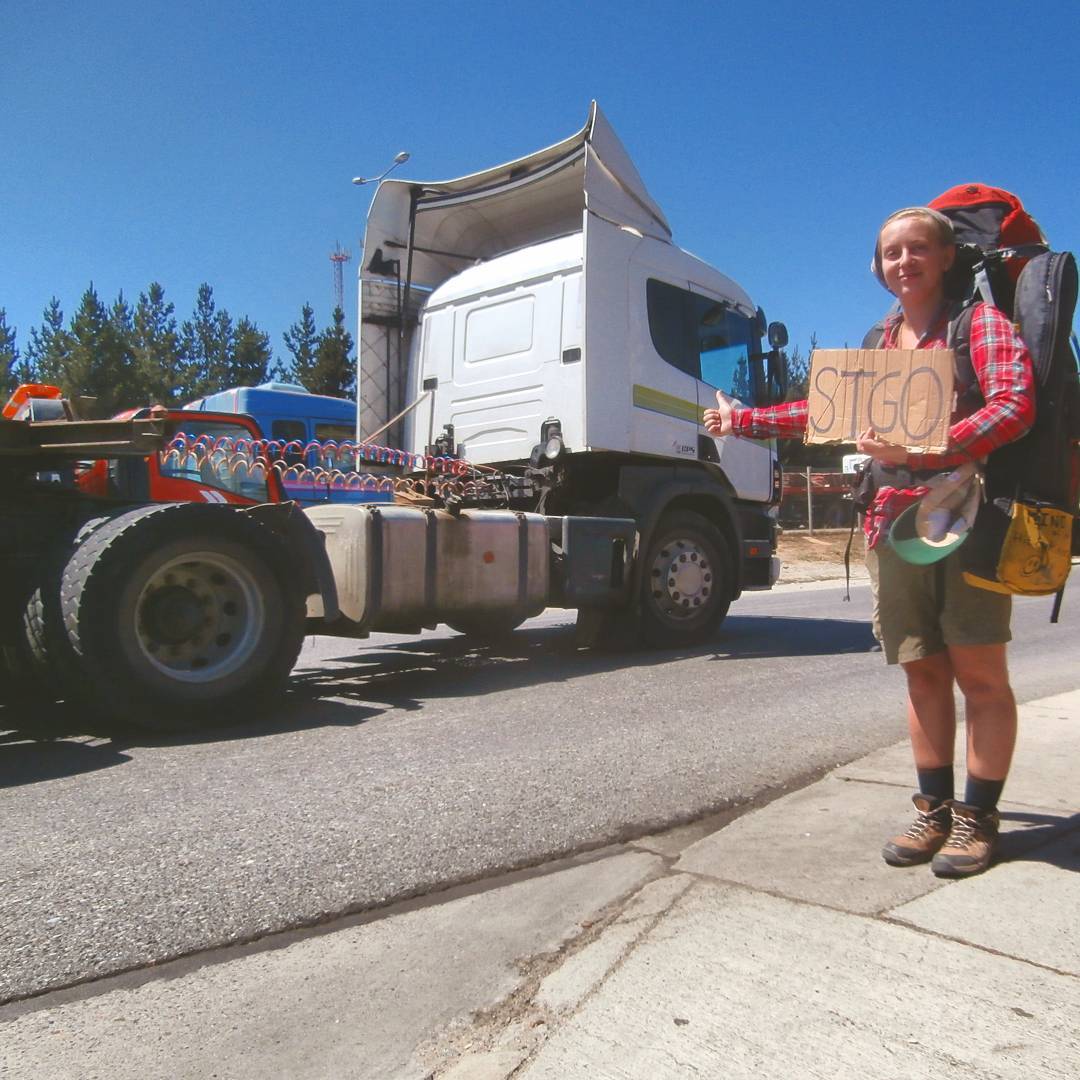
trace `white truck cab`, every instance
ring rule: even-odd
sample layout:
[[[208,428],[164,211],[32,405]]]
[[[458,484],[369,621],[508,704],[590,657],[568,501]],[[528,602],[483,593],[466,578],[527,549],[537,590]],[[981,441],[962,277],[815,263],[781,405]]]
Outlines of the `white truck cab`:
[[[360,276],[360,364],[359,435],[370,437],[406,409],[397,439],[412,453],[444,452],[531,478],[536,496],[519,507],[551,514],[634,519],[638,527],[633,606],[649,639],[662,644],[695,639],[712,630],[743,588],[768,588],[776,578],[774,507],[779,495],[778,464],[772,442],[710,437],[700,421],[718,388],[746,403],[767,403],[782,396],[781,353],[787,333],[779,323],[767,328],[771,349],[762,350],[765,316],[736,282],[675,245],[664,214],[650,196],[625,150],[594,102],[584,127],[571,138],[514,162],[449,182],[382,181],[369,211]]]

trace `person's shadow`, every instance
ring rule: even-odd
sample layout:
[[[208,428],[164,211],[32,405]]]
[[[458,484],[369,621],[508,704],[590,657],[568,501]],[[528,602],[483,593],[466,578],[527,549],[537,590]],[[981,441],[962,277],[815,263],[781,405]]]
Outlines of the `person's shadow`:
[[[1000,837],[997,856],[999,862],[1041,862],[1067,871],[1080,872],[1080,813],[1060,816],[1041,812],[1009,810],[1000,812],[1002,822],[1014,823],[1021,826],[1002,833]]]

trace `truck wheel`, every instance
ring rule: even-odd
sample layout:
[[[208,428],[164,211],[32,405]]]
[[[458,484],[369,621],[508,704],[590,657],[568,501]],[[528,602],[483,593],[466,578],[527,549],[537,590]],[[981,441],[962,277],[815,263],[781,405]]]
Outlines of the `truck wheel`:
[[[653,536],[641,568],[641,636],[653,647],[677,647],[699,643],[712,635],[726,614],[731,601],[731,567],[728,546],[721,532],[703,516],[691,511],[673,511],[662,518]]]
[[[63,570],[60,603],[68,636],[83,672],[82,694],[90,703],[139,726],[163,730],[188,729],[252,717],[252,708],[282,689],[302,645],[306,613],[304,599],[292,581],[284,547],[268,529],[235,510],[196,504],[166,504],[139,508],[114,518],[79,547]]]
[[[525,618],[512,614],[497,613],[490,616],[461,616],[447,622],[447,626],[473,640],[488,644],[497,644],[524,623]]]
[[[66,633],[61,609],[60,584],[63,569],[75,550],[99,528],[108,523],[109,518],[97,517],[83,523],[73,537],[67,539],[44,558],[31,582],[31,592],[21,612],[14,644],[7,647],[7,666],[14,671],[22,700],[53,700],[67,696],[80,677],[78,661]]]

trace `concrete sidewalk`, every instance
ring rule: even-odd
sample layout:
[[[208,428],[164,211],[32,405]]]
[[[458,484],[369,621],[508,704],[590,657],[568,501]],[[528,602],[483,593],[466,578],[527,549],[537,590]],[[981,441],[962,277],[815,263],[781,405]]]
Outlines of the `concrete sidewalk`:
[[[1003,801],[1001,861],[987,873],[967,881],[941,882],[925,867],[890,869],[878,856],[884,837],[908,824],[912,769],[906,743],[872,755],[712,831],[695,826],[334,925],[61,992],[0,1009],[0,1077],[324,1077],[476,1080],[669,1077],[764,1078],[1077,1078],[1080,1074],[1080,701],[1079,691],[1022,706],[1020,745]]]

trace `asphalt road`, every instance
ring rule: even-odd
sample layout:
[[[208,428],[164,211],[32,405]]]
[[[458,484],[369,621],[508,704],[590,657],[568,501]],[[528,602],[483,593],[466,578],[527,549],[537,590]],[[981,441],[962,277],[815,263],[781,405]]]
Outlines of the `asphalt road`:
[[[688,821],[792,785],[903,737],[902,675],[885,667],[868,628],[869,591],[858,586],[849,605],[836,587],[748,595],[738,603],[711,646],[679,653],[600,654],[573,649],[571,616],[555,612],[533,621],[498,648],[473,647],[449,630],[414,639],[314,639],[306,648],[285,710],[199,737],[133,741],[109,730],[88,731],[76,712],[60,705],[31,721],[10,707],[0,712],[0,1001],[325,919]],[[1017,603],[1012,664],[1018,698],[1029,700],[1079,686],[1080,602],[1067,596],[1063,623],[1050,626],[1048,600]]]

